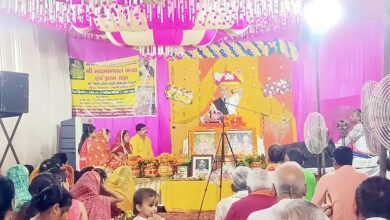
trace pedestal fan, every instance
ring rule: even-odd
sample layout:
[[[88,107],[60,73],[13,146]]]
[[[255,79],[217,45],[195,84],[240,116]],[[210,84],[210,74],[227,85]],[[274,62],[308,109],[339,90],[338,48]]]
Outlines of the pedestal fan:
[[[370,118],[369,116],[370,110],[373,106],[369,104],[372,96],[373,96],[373,92],[376,87],[377,87],[378,83],[375,81],[368,81],[362,86],[361,102],[362,118],[362,122],[364,130],[364,134],[367,146],[370,151],[375,154],[379,154],[380,152],[381,147],[380,143],[373,133],[373,123]]]
[[[370,122],[372,133],[375,137],[382,145],[380,152],[380,172],[381,176],[385,176],[389,166],[389,162],[387,152],[390,148],[390,75],[388,75],[382,79],[373,90],[371,98],[370,97],[368,112],[369,110],[369,115],[368,119]]]
[[[325,121],[323,117],[320,113],[316,112],[311,112],[307,117],[305,121],[304,128],[304,141],[307,148],[310,153],[314,154],[318,154],[318,173],[321,177],[321,168],[325,166],[325,155],[323,155],[324,150],[328,145],[328,130],[326,126]],[[322,156],[322,161],[321,159]],[[325,174],[325,169],[324,172]]]

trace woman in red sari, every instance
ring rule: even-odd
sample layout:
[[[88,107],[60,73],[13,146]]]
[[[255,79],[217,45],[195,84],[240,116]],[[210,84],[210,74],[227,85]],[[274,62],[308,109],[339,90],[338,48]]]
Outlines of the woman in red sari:
[[[78,151],[80,155],[80,160],[79,164],[80,166],[80,170],[86,167],[87,161],[88,149],[89,151],[90,144],[92,141],[96,136],[96,128],[92,125],[87,125],[83,132],[83,134],[80,141],[78,149]]]
[[[107,169],[109,171],[115,170],[117,167],[121,166],[122,162],[120,159],[112,157],[111,154],[111,150],[109,146],[109,141],[110,137],[108,129],[103,129],[98,132],[95,139],[92,142],[89,149],[87,157],[87,166],[98,167],[103,167]]]
[[[126,130],[121,130],[117,135],[116,140],[115,138],[115,143],[112,147],[112,149],[111,153],[112,153],[114,157],[118,157],[119,158],[123,161],[126,161],[128,157],[129,154],[132,154],[132,148],[129,142],[130,141],[129,132]]]

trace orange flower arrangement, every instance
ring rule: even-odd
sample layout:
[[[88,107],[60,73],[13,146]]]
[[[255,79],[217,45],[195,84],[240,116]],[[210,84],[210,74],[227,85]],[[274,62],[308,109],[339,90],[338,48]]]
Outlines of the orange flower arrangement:
[[[181,155],[177,155],[176,158],[176,165],[178,166],[185,165],[189,165],[191,162],[191,158],[184,154],[179,154]]]
[[[159,164],[164,163],[169,163],[174,164],[176,163],[176,159],[173,155],[166,153],[162,153],[164,154],[160,154],[157,158],[157,160]]]
[[[142,164],[149,165],[156,165],[158,161],[157,160],[157,159],[153,157],[149,157],[147,158],[143,158],[142,162],[144,163]]]
[[[131,156],[128,158],[127,165],[129,166],[133,168],[133,167],[135,168],[136,167],[140,167],[142,164],[142,157],[140,156]]]

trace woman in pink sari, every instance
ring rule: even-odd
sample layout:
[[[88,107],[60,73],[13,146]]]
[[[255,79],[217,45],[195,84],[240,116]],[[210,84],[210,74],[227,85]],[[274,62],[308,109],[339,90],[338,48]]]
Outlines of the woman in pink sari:
[[[70,191],[73,198],[81,201],[84,205],[88,215],[88,219],[101,220],[111,220],[111,204],[115,204],[124,200],[119,194],[114,192],[106,187],[102,181],[99,174],[95,171],[91,171],[84,174]],[[102,189],[105,194],[112,196],[106,196],[100,195]]]
[[[92,141],[96,136],[96,128],[92,125],[87,125],[83,132],[83,134],[80,141],[78,149],[79,155],[80,153],[80,160],[79,164],[80,166],[80,170],[85,167],[86,167],[87,161],[88,149],[89,151],[90,144]]]
[[[123,161],[126,161],[128,157],[129,154],[132,154],[132,148],[129,142],[130,140],[129,133],[127,130],[123,130],[118,133],[113,146],[112,147],[111,153],[112,153],[114,157],[118,157],[119,158]]]

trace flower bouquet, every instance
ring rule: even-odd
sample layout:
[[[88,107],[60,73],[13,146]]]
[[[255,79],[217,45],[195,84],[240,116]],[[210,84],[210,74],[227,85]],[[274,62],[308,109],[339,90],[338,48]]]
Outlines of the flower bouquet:
[[[253,153],[253,154],[247,156],[246,160],[252,169],[253,168],[260,168],[265,169],[267,167],[266,158],[264,154],[258,155],[257,153]]]
[[[142,176],[141,167],[143,162],[142,161],[142,157],[140,156],[129,156],[127,163],[127,165],[131,167],[133,174],[133,176],[138,178]]]
[[[143,171],[143,176],[146,177],[154,177],[158,176],[157,167],[157,162],[156,158],[152,157],[148,158],[144,158],[141,167]]]
[[[158,166],[158,172],[159,176],[164,177],[169,177],[173,176],[173,166],[175,163],[176,158],[172,156],[173,155],[166,153],[162,153],[164,154],[160,154],[157,158]]]
[[[237,159],[238,166],[243,166],[250,167],[250,163],[247,159],[247,157],[243,154],[238,154],[240,155],[235,155]]]

